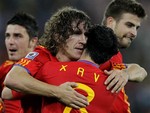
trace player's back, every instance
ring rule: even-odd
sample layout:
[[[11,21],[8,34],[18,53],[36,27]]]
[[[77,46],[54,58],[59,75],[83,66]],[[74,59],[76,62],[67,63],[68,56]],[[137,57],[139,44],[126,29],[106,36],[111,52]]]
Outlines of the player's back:
[[[111,107],[114,100],[115,100],[116,94],[112,94],[111,92],[106,90],[106,86],[104,84],[105,79],[106,81],[107,76],[105,76],[103,72],[97,67],[93,66],[91,63],[89,64],[82,62],[69,62],[71,63],[63,62],[64,63],[56,62],[47,62],[39,72],[38,74],[42,74],[41,78],[37,78],[39,79],[50,84],[57,85],[59,85],[63,83],[68,81],[72,82],[76,82],[78,83],[78,87],[75,89],[79,92],[86,96],[87,96],[90,105],[85,108],[80,109],[78,110],[69,108],[58,102],[57,101],[59,100],[54,99],[44,98],[43,100],[42,113],[63,113],[71,111],[69,112],[72,113],[81,113],[82,111],[90,113],[108,113]]]

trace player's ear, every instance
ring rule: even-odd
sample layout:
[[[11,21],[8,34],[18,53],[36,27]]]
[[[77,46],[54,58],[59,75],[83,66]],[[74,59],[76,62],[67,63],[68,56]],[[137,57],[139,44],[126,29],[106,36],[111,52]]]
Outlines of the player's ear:
[[[30,48],[35,48],[38,42],[38,37],[35,37],[31,39],[29,43]]]
[[[114,29],[114,28],[116,24],[116,20],[112,17],[107,17],[106,22],[106,26],[112,29]]]

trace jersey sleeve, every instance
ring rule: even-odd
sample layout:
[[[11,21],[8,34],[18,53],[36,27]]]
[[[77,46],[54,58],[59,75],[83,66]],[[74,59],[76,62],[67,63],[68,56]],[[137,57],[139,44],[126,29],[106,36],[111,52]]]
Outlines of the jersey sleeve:
[[[119,70],[124,69],[127,67],[125,64],[124,65],[122,58],[123,60],[122,55],[119,51],[116,55],[115,55],[109,60],[101,65],[100,68],[102,70],[106,70],[117,69],[121,69]]]
[[[113,103],[113,107],[111,108],[111,112],[109,113],[131,113],[130,107],[130,103],[128,101],[128,96],[125,94],[124,87],[119,93],[117,97]]]
[[[26,69],[30,75],[31,74],[32,76],[36,76],[35,75],[38,71],[44,64],[45,63],[48,61],[57,60],[55,57],[53,57],[47,49],[41,46],[39,47],[38,47],[32,52],[28,53],[26,57],[21,59],[20,61],[15,64],[18,65],[19,65]]]
[[[0,93],[1,93],[4,86],[4,84],[3,83],[6,76],[6,75],[12,67],[15,62],[8,60],[4,62],[0,67]]]
[[[126,64],[123,63],[123,58],[121,52],[117,52],[119,53],[115,55],[110,59],[111,67],[111,69],[117,69],[121,70],[127,68]]]

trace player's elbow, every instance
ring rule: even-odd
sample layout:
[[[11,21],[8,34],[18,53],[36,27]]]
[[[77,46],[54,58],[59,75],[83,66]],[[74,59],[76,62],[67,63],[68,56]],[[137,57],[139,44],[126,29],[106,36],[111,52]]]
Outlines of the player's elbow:
[[[145,69],[139,65],[137,64],[130,64],[129,66],[128,64],[128,69],[130,73],[129,79],[130,81],[141,82],[147,77],[147,73]]]
[[[140,72],[141,73],[138,79],[139,82],[141,82],[147,77],[147,73],[145,69],[141,67]]]
[[[11,87],[15,85],[16,82],[14,81],[12,77],[8,74],[7,75],[4,81],[4,86],[11,88]]]
[[[8,100],[13,98],[12,95],[11,90],[6,87],[5,86],[2,92],[1,97],[4,99],[8,99]]]
[[[135,67],[137,67],[137,71],[138,70],[136,74],[137,76],[136,75],[136,80],[137,82],[141,82],[147,77],[147,73],[145,69],[137,64],[135,64]]]

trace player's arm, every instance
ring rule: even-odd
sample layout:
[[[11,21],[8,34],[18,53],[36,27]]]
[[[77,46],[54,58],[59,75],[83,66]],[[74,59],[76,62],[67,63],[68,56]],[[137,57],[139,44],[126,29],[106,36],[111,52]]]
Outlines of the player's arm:
[[[127,72],[129,75],[129,81],[141,82],[146,78],[147,74],[146,70],[144,68],[137,64],[126,64],[128,68],[127,67]]]
[[[147,74],[146,70],[137,64],[127,64],[126,63],[127,67],[128,68],[120,70],[114,69],[116,70],[106,71],[105,69],[105,73],[108,75],[109,75],[106,81],[105,82],[106,86],[107,84],[107,88],[108,90],[112,88],[111,92],[112,90],[113,94],[114,92],[118,92],[125,86],[128,81],[141,82],[142,82],[147,75]]]
[[[66,104],[67,105],[75,108],[86,107],[87,104],[88,106],[87,98],[82,95],[78,93],[74,90],[71,88],[74,87],[78,84],[70,82],[69,82],[62,84],[64,85],[57,86],[51,85],[40,81],[36,79],[29,75],[27,71],[23,68],[19,66],[15,65],[10,71],[7,75],[5,81],[4,80],[4,85],[19,92],[21,92],[29,94],[35,94],[44,96],[49,97],[54,97],[58,99],[60,101]]]

